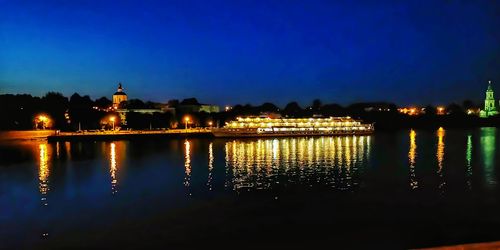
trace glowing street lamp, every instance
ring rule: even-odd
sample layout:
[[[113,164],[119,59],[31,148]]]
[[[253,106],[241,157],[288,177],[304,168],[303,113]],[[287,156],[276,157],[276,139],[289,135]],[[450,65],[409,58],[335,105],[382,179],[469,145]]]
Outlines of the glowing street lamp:
[[[445,108],[441,106],[437,108],[438,114],[439,115],[444,115]]]
[[[190,122],[190,118],[189,117],[185,117],[184,119],[185,123],[185,128],[186,130],[189,122]]]
[[[112,122],[112,129],[114,132],[115,124],[115,117],[113,116],[108,119]]]
[[[49,121],[49,118],[47,116],[43,115],[39,115],[38,117],[37,115],[36,122],[37,124],[41,122],[42,126],[42,129],[45,129]]]
[[[208,123],[209,127],[212,127],[213,123],[214,122],[210,121]]]

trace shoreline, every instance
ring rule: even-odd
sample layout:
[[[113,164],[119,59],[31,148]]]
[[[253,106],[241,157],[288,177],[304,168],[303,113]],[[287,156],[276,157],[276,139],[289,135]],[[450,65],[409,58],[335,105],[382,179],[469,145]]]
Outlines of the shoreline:
[[[175,138],[242,138],[260,138],[258,137],[216,137],[210,129],[202,129],[181,129],[159,130],[145,130],[123,131],[117,131],[113,132],[109,131],[91,132],[85,132],[81,133],[73,132],[61,132],[57,133],[56,130],[29,130],[7,131],[0,131],[0,142],[15,141],[46,140],[49,142],[72,141],[100,141],[121,140],[152,139]],[[386,133],[387,132],[415,129],[424,130],[435,130],[439,128],[439,126],[427,126],[423,127],[419,126],[413,126],[411,127],[402,127],[389,129],[387,128],[383,128],[377,129],[369,134],[374,134],[378,132]],[[443,126],[444,129],[457,130],[467,130],[493,127],[497,126],[481,126],[467,127]],[[314,135],[302,135],[305,136],[316,136]],[[297,136],[292,135],[288,137],[295,137]],[[286,137],[288,136],[276,136],[279,137]],[[273,136],[264,136],[268,138]],[[340,136],[338,135],[330,135],[333,136]]]

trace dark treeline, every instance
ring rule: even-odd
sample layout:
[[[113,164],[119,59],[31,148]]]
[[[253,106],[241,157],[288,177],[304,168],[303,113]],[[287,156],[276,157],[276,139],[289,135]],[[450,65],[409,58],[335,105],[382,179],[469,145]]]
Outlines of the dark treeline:
[[[443,111],[444,115],[438,115],[437,107],[430,105],[425,106],[425,112],[419,115],[411,116],[398,112],[398,106],[392,103],[380,102],[360,103],[356,103],[346,106],[333,103],[329,104],[323,104],[320,100],[316,99],[308,106],[302,107],[296,102],[290,102],[282,109],[271,103],[265,103],[259,106],[253,106],[249,104],[243,105],[236,105],[228,112],[220,114],[220,120],[230,120],[242,115],[258,115],[264,113],[279,113],[284,117],[311,117],[315,116],[326,117],[334,116],[336,117],[349,116],[370,123],[375,123],[376,129],[385,129],[390,130],[402,128],[435,128],[440,126],[461,128],[481,126],[496,126],[500,125],[500,117],[494,117],[486,119],[479,118],[477,112],[479,109],[472,101],[468,100],[464,101],[461,105],[454,103],[447,105]],[[474,109],[475,114],[466,114],[469,109]]]
[[[239,116],[254,116],[273,113],[279,114],[283,117],[348,116],[375,124],[377,129],[393,129],[411,127],[436,127],[440,126],[453,127],[496,126],[500,123],[499,117],[481,119],[476,115],[468,115],[466,110],[477,107],[470,101],[465,101],[461,104],[451,104],[446,107],[445,115],[438,115],[435,107],[429,105],[425,107],[425,113],[417,116],[409,116],[398,112],[398,108],[395,104],[382,102],[372,103],[357,103],[346,106],[333,103],[324,105],[320,100],[316,99],[310,105],[302,107],[296,102],[291,102],[281,108],[270,102],[255,106],[249,104],[243,105],[236,105],[229,110],[211,114],[203,112],[190,113],[177,109],[175,114],[159,112],[151,114],[132,112],[127,112],[127,125],[121,128],[141,129],[158,128],[184,128],[184,117],[189,116],[189,127],[223,126],[225,122],[234,119]],[[111,116],[119,118],[118,114],[108,109],[112,103],[107,97],[92,100],[88,95],[82,96],[76,93],[68,98],[59,93],[50,92],[42,97],[35,97],[26,94],[18,95],[0,95],[1,115],[0,130],[27,130],[36,128],[35,120],[37,115],[44,114],[50,117],[52,128],[69,131],[110,128],[111,124],[109,120]],[[165,104],[133,99],[120,104],[121,108],[132,109],[160,109],[165,106],[176,108],[180,105],[196,105],[200,103],[194,98],[189,98],[182,101],[172,100]],[[119,125],[120,121],[116,120],[115,125]]]
[[[36,116],[43,114],[50,118],[50,127],[66,130],[76,129],[80,121],[82,127],[94,128],[98,128],[100,121],[108,113],[92,108],[95,107],[106,107],[110,105],[111,101],[104,97],[94,101],[88,96],[82,96],[75,94],[68,98],[59,93],[54,92],[50,92],[42,97],[35,97],[26,94],[18,95],[14,95],[8,94],[4,95],[0,95],[0,115],[3,119],[0,123],[0,129],[5,130],[25,130],[34,129],[36,125],[35,122]]]

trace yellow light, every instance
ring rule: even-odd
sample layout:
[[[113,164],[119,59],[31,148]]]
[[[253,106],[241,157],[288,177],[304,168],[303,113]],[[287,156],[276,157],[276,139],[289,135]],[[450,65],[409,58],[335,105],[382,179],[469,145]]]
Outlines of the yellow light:
[[[108,119],[112,122],[116,121],[115,120],[115,117],[111,117]]]

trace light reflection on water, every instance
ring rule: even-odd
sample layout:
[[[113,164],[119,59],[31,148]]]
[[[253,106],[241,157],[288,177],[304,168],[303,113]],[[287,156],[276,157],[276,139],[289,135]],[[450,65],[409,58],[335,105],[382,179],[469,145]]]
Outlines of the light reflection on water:
[[[110,143],[110,170],[111,182],[112,194],[116,194],[118,190],[117,189],[117,180],[116,173],[117,169],[116,152],[116,144],[114,143]]]
[[[470,189],[472,188],[472,135],[468,135],[467,137],[466,156],[466,174],[467,184],[467,188]]]
[[[213,142],[210,142],[208,152],[209,155],[208,160],[208,171],[207,186],[209,190],[212,190],[213,186],[212,187],[212,183],[214,164],[214,157],[213,146]]]
[[[191,195],[190,187],[191,185],[191,142],[188,140],[187,139],[184,143],[184,157],[185,161],[184,168],[185,169],[184,186],[188,188],[189,190],[189,195]]]
[[[490,188],[494,188],[496,186],[497,182],[495,178],[495,155],[496,147],[495,149],[496,143],[496,128],[481,128],[481,137],[480,142],[481,148],[481,152],[484,164],[484,177],[486,186]]]
[[[324,187],[328,190],[354,192],[360,190],[375,200],[388,200],[403,189],[403,195],[394,198],[397,203],[417,193],[425,201],[429,200],[456,197],[467,199],[472,202],[498,199],[498,177],[496,127],[472,130],[460,130],[440,129],[436,131],[412,130],[390,133],[379,133],[369,136],[362,136],[226,140],[195,139],[159,141],[71,142],[49,143],[42,141],[31,141],[3,146],[0,159],[7,167],[0,169],[0,205],[9,207],[0,214],[0,224],[8,222],[13,225],[24,218],[26,214],[40,214],[37,220],[37,236],[50,232],[51,237],[57,233],[57,223],[82,214],[88,214],[104,221],[101,212],[116,209],[116,219],[123,219],[133,215],[117,210],[132,211],[154,210],[152,204],[163,212],[175,204],[198,198],[217,197],[222,193],[233,195],[248,191],[267,190],[275,196],[287,188],[295,188],[324,192],[309,187]],[[26,222],[13,229],[12,235],[21,234],[30,223]],[[8,159],[6,152],[20,152]],[[473,195],[461,195],[464,190]],[[409,193],[404,190],[415,190]]]
[[[224,142],[222,150],[224,151],[224,166],[217,166],[216,159],[217,144],[213,141],[209,142],[207,150],[208,156],[206,160],[208,168],[205,184],[208,190],[214,190],[214,177],[217,167],[224,167],[224,185],[225,189],[237,191],[269,189],[297,185],[322,185],[341,190],[349,190],[359,185],[361,174],[371,153],[370,141],[372,136],[346,136],[344,137],[328,137],[234,140]],[[479,147],[484,185],[489,188],[494,188],[497,183],[495,170],[496,138],[496,128],[481,128],[478,137],[466,133],[465,153],[465,173],[467,189],[472,189],[473,181],[473,151],[474,137],[479,139]],[[61,160],[61,152],[68,161],[72,159],[71,147],[76,147],[69,142],[59,143],[52,145],[45,142],[39,142],[37,147],[38,161],[38,174],[39,190],[43,206],[48,204],[47,197],[50,190],[49,179],[51,171],[52,151],[55,150],[55,160]],[[411,189],[418,189],[421,185],[417,174],[419,157],[417,151],[417,134],[416,130],[409,130],[408,164],[409,168],[409,185]],[[438,188],[443,194],[446,185],[445,164],[446,131],[441,128],[436,131],[437,144],[435,154],[437,164]],[[115,195],[118,191],[118,180],[117,173],[119,169],[117,148],[121,147],[122,155],[127,144],[123,142],[106,143],[108,152],[109,172],[111,187],[111,193]],[[190,138],[183,141],[184,179],[182,183],[188,190],[188,194],[192,196],[192,155],[201,153],[193,151],[193,142]],[[77,150],[81,151],[82,144],[76,143]],[[127,156],[121,155],[122,160]]]
[[[439,177],[440,182],[438,187],[443,193],[446,185],[446,181],[444,177],[443,168],[443,164],[445,147],[444,138],[445,134],[445,130],[442,127],[438,129],[437,134],[438,140],[436,156],[437,158],[438,168],[437,173]]]
[[[47,143],[43,142],[45,143],[40,143],[38,147],[39,149],[39,166],[38,170],[39,186],[39,191],[41,195],[41,200],[43,205],[48,205],[47,196],[48,193],[50,189],[49,184],[50,169],[49,162],[49,158],[50,156],[49,151],[49,147],[47,147]]]
[[[416,138],[416,133],[413,129],[410,132],[410,146],[408,155],[409,161],[410,182],[410,186],[413,190],[418,188],[418,182],[416,176],[416,172],[415,167],[417,154],[416,149],[417,149]]]
[[[368,136],[348,136],[344,137],[291,138],[247,140],[235,140],[226,142],[225,147],[226,155],[225,164],[230,176],[226,186],[236,191],[257,189],[268,189],[278,186],[284,186],[296,184],[304,184],[311,185],[316,184],[329,186],[340,189],[350,189],[359,184],[359,180],[352,175],[358,175],[359,168],[366,159],[370,148],[367,142]]]

